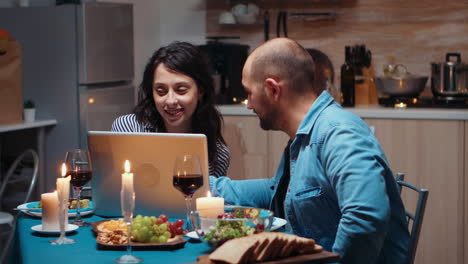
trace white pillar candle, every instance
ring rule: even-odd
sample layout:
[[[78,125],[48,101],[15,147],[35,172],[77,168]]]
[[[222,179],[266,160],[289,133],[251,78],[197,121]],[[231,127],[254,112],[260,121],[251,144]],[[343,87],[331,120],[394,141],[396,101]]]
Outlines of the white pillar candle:
[[[130,172],[130,163],[127,159],[124,166],[125,170],[125,171],[122,175],[122,186],[121,190],[125,193],[131,193],[131,195],[134,191],[133,182],[133,173]]]
[[[196,199],[196,208],[198,212],[201,217],[210,218],[216,218],[220,215],[224,215],[224,199],[221,197],[211,197],[211,194],[208,190],[207,197],[203,197],[199,198]]]
[[[122,175],[121,198],[121,208],[123,217],[126,222],[130,222],[133,216],[135,198],[134,196],[133,177],[133,173],[130,172],[130,163],[127,159],[124,166],[125,170],[125,171]]]
[[[61,209],[65,211],[64,226],[66,231],[68,227],[68,203],[70,188],[70,182],[71,178],[70,176],[66,177],[65,178],[67,170],[65,163],[63,163],[62,166],[62,178],[57,178],[57,181],[56,181],[59,204],[60,206],[64,206],[65,207]],[[63,204],[60,204],[61,200]]]
[[[59,224],[59,215],[58,217],[59,209],[59,203],[58,198],[57,191],[50,193],[45,193],[41,195],[42,213],[42,229],[45,231],[60,231]]]

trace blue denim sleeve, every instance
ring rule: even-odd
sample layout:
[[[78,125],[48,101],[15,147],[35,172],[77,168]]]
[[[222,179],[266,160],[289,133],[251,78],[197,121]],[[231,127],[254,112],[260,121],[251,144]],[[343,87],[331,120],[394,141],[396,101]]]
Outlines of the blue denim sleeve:
[[[342,216],[339,223],[333,250],[341,255],[343,263],[353,264],[364,263],[376,263],[383,245],[390,218],[390,204],[386,189],[384,175],[390,171],[383,153],[378,142],[368,128],[362,126],[344,126],[334,127],[330,129],[324,139],[321,153],[325,170],[336,193]]]
[[[224,197],[226,204],[256,207],[268,209],[273,193],[271,186],[275,185],[273,179],[263,179],[241,180],[232,180],[227,177],[216,178],[210,175],[210,188],[214,196]]]

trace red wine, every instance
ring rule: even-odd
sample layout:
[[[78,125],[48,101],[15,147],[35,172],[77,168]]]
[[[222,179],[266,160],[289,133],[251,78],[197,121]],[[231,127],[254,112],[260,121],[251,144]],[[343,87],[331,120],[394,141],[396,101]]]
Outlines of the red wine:
[[[194,174],[192,175],[187,175],[182,177],[176,176],[173,177],[173,186],[184,194],[184,195],[189,196],[193,195],[203,184],[203,178],[201,174]]]
[[[77,187],[81,187],[85,184],[91,180],[92,176],[92,172],[88,170],[80,170],[76,171],[68,171],[66,175],[67,176],[71,175],[71,182],[72,186]]]

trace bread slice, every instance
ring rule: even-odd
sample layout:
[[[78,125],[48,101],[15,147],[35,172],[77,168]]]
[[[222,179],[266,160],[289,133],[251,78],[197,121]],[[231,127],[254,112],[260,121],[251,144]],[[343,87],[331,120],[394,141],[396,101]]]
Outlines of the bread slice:
[[[212,261],[221,261],[227,263],[246,263],[252,257],[251,255],[254,250],[258,244],[258,240],[247,237],[241,237],[243,238],[238,238],[230,240],[226,242],[218,248],[212,253],[210,254],[209,259]]]

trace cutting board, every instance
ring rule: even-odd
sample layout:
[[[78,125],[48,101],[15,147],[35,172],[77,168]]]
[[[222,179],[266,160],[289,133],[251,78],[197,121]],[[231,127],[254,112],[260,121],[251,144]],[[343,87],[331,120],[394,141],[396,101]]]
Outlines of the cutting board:
[[[340,258],[338,254],[326,251],[322,251],[322,252],[311,254],[300,255],[281,259],[264,262],[256,262],[259,264],[285,264],[314,263],[332,263],[339,262]],[[217,264],[209,260],[209,255],[202,255],[197,258],[196,264]]]

